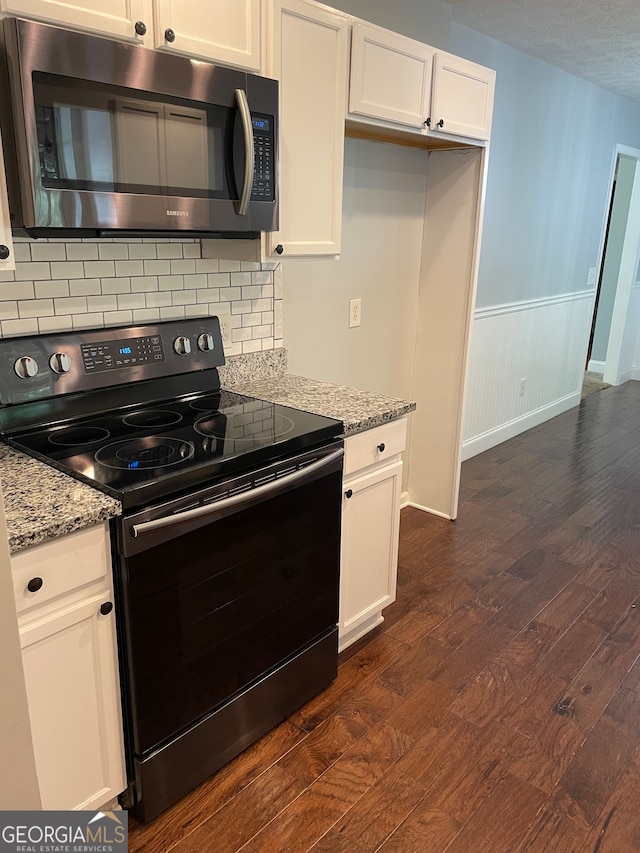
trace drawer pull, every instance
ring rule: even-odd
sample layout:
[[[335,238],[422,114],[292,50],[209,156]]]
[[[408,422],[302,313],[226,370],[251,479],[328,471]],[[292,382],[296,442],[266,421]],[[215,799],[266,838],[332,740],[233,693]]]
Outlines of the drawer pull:
[[[378,451],[381,453],[385,451],[385,445],[384,443],[380,443],[377,447]]]
[[[43,584],[43,579],[39,577],[34,577],[27,583],[27,588],[29,592],[36,592],[42,588]]]
[[[349,489],[345,491],[345,496],[348,500],[349,499],[353,496],[353,490],[351,489]]]
[[[113,603],[109,601],[103,603],[100,607],[100,613],[103,615],[107,615],[112,611],[113,607]]]

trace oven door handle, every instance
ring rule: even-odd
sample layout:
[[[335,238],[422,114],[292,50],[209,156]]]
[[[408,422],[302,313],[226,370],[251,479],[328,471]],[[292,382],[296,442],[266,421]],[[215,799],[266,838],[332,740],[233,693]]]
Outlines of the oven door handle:
[[[344,449],[341,448],[316,462],[312,463],[299,470],[263,485],[205,506],[201,506],[171,515],[138,524],[132,525],[131,530],[133,538],[165,528],[218,513],[232,508],[236,509],[260,499],[286,490],[292,485],[300,485],[312,478],[320,471],[332,465],[344,456]]]
[[[240,199],[235,210],[238,215],[243,216],[247,214],[254,178],[254,142],[252,121],[246,92],[242,89],[235,89],[235,95],[237,106],[242,122],[244,138],[245,152],[245,158],[244,181]]]

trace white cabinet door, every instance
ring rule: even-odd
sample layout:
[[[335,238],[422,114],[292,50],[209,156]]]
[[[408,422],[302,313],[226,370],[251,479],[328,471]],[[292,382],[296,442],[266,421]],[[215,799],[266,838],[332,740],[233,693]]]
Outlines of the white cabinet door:
[[[148,0],[0,0],[0,11],[13,15],[26,17],[120,38],[144,43],[144,38],[136,33],[136,23],[142,23],[147,30],[151,25]]]
[[[495,82],[495,71],[450,54],[437,52],[434,63],[433,90],[430,115],[430,133],[439,133],[458,135],[486,141],[490,138]]]
[[[418,128],[422,127],[429,114],[429,107],[434,49],[417,41],[369,24],[355,22],[352,31],[349,113],[378,119]]]
[[[380,613],[383,608],[395,600],[397,567],[402,462],[398,460],[388,465],[378,466],[362,476],[344,481],[343,502],[339,633],[341,650],[361,636],[382,620]]]
[[[6,180],[2,147],[2,142],[0,137],[0,271],[15,270],[15,259],[14,255],[7,194],[6,185]]]
[[[261,69],[262,0],[188,0],[155,0],[154,23],[155,47],[257,72]]]
[[[348,47],[348,18],[340,13],[306,0],[274,0],[273,49],[268,74],[280,80],[280,230],[268,235],[267,252],[272,257],[335,255],[340,253],[345,109],[346,105]]]
[[[114,612],[102,615],[100,606],[111,599],[111,591],[106,588],[86,600],[57,610],[46,617],[32,621],[20,629],[23,652],[23,661],[36,765],[43,809],[71,809],[99,807],[118,795],[126,786],[122,748],[122,727],[119,697]]]

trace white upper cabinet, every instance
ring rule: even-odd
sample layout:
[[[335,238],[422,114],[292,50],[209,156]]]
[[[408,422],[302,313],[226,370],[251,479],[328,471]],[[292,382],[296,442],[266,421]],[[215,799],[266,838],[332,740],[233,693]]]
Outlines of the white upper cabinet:
[[[149,17],[149,0],[74,0],[18,0],[0,0],[0,12],[34,19],[133,41],[145,42],[144,35],[151,25]]]
[[[428,115],[431,90],[432,67],[435,50],[419,42],[367,23],[356,21],[353,25],[352,33],[349,113],[417,128],[421,128]]]
[[[6,271],[15,269],[15,262],[12,239],[12,235],[6,187],[6,182],[2,146],[2,142],[0,138],[0,271]]]
[[[262,0],[188,0],[154,0],[154,36],[156,48],[196,57],[256,72],[261,71],[261,34],[264,23],[262,19]]]
[[[435,56],[429,130],[431,134],[443,133],[483,140],[490,138],[495,82],[495,71],[450,54],[439,52]]]
[[[269,258],[304,256],[337,255],[340,251],[344,138],[348,57],[348,16],[307,0],[274,0],[272,53],[267,74],[280,80],[280,152],[279,163],[280,207],[280,230],[267,236],[267,254]]]

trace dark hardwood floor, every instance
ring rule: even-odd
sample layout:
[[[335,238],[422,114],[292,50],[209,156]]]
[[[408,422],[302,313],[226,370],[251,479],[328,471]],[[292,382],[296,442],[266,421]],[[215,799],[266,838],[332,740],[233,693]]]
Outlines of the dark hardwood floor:
[[[397,602],[386,610],[384,625],[342,655],[339,676],[333,685],[149,826],[130,825],[130,850],[148,853],[236,853],[442,853],[639,853],[640,841],[640,382],[630,382],[586,398],[579,407],[463,464],[459,519],[454,524],[408,508],[402,514]]]

